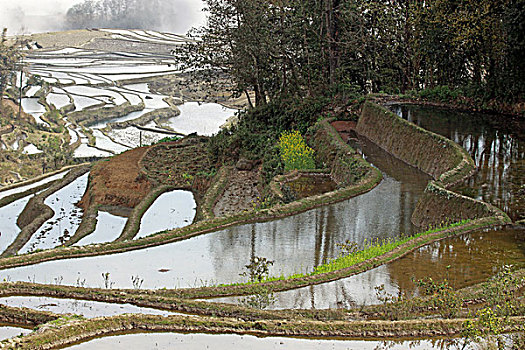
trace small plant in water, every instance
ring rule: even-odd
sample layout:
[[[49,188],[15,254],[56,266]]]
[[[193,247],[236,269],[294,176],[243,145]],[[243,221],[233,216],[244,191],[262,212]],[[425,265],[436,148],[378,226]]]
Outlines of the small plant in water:
[[[252,256],[250,260],[250,264],[245,265],[246,271],[240,274],[239,276],[248,277],[249,282],[257,283],[261,282],[269,276],[269,268],[273,265],[274,261],[263,258],[265,257]]]
[[[261,286],[256,286],[254,294],[241,299],[241,304],[248,307],[259,309],[265,309],[269,307],[275,303],[276,299],[273,292],[270,291],[269,288]]]
[[[274,262],[263,257],[253,256],[250,260],[250,264],[245,265],[246,271],[240,274],[239,276],[248,277],[250,283],[260,283],[269,276],[269,270]],[[275,303],[275,299],[274,294],[268,287],[255,285],[253,294],[240,300],[244,306],[260,309],[264,309]]]
[[[107,289],[111,289],[114,284],[114,282],[111,282],[110,279],[110,273],[108,272],[106,272],[101,274],[104,282],[104,287]]]
[[[131,276],[131,278],[132,284],[134,289],[140,289],[144,281],[144,279],[142,279],[137,275],[135,276]]]
[[[85,287],[86,281],[85,279],[81,279],[79,276],[76,281],[76,286],[79,287]]]
[[[55,277],[54,279],[55,285],[61,285],[61,284],[63,280],[63,276],[58,276],[60,277]]]
[[[430,302],[432,307],[439,311],[440,315],[445,318],[452,318],[456,316],[461,307],[461,301],[457,294],[449,284],[447,278],[440,282],[436,282],[431,278],[429,277],[415,282],[416,286],[418,286],[424,295],[431,296]]]

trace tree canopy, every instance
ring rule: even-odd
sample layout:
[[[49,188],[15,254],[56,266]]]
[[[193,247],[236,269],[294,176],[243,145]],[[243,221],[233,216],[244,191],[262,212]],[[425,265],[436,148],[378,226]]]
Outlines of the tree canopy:
[[[254,91],[256,105],[263,105],[273,99],[294,96],[312,96],[340,92],[382,92],[395,93],[444,86],[454,89],[462,89],[485,99],[500,98],[510,101],[522,100],[525,92],[524,65],[524,44],[525,0],[437,0],[433,1],[413,0],[396,1],[392,0],[273,0],[269,1],[237,0],[204,0],[208,14],[207,25],[192,32],[195,43],[187,45],[179,53],[189,67],[197,69],[201,72],[226,72],[232,80],[235,93],[241,94]]]

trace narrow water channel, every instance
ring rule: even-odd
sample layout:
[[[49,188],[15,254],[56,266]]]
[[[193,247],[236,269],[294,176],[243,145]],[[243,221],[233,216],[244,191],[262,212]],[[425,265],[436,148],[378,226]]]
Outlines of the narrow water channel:
[[[35,182],[34,183],[5,190],[4,191],[0,191],[0,199],[1,199],[14,194],[24,192],[29,190],[62,178],[70,171],[65,171],[45,178],[39,181]]]
[[[455,190],[472,197],[491,203],[504,211],[515,221],[525,219],[525,121],[496,115],[462,113],[452,110],[433,107],[406,105],[398,105],[390,107],[400,116],[426,129],[444,136],[459,144],[468,151],[478,167],[478,172]]]

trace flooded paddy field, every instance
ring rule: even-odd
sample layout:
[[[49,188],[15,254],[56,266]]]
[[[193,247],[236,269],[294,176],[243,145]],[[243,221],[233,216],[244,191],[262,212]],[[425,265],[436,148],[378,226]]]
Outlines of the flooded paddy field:
[[[383,287],[385,292],[396,297],[401,294],[411,297],[419,295],[415,282],[428,277],[436,281],[447,280],[453,288],[458,289],[483,282],[495,274],[505,265],[512,265],[518,268],[525,267],[525,242],[519,239],[524,230],[516,229],[504,229],[502,230],[481,232],[445,239],[420,248],[404,257],[393,262],[353,276],[332,282],[276,293],[274,295],[275,301],[268,307],[272,309],[309,309],[350,308],[362,305],[373,305],[382,303],[375,287]],[[211,301],[241,304],[245,304],[246,297],[215,298]]]
[[[0,232],[2,233],[0,237],[0,253],[4,251],[15,239],[21,231],[17,224],[17,219],[24,209],[29,201],[34,195],[29,195],[11,203],[0,208]]]
[[[347,200],[272,221],[237,225],[177,242],[122,253],[51,261],[0,270],[0,279],[82,287],[145,289],[186,288],[244,282],[246,267],[254,257],[265,257],[273,262],[268,275],[279,276],[313,272],[314,268],[341,255],[340,243],[353,242],[360,249],[370,243],[413,234],[421,230],[411,223],[411,216],[430,177],[398,160],[365,139],[356,136],[349,142],[366,160],[383,173],[383,181],[369,192]],[[148,83],[156,78],[181,73],[171,50],[185,39],[168,33],[136,30],[107,30],[106,42],[95,40],[84,46],[31,52],[28,56],[29,71],[51,85],[49,91],[41,93],[41,85],[27,87],[23,103],[24,110],[33,116],[38,127],[47,131],[65,125],[64,138],[77,158],[110,157],[132,148],[157,142],[164,137],[179,134],[214,135],[237,111],[215,103],[201,103],[152,92]],[[525,268],[525,246],[522,227],[506,227],[500,229],[447,238],[420,248],[393,262],[350,277],[331,282],[275,293],[270,309],[336,309],[381,303],[375,291],[378,286],[391,295],[418,296],[415,280],[430,277],[437,281],[447,279],[453,288],[462,288],[485,281],[506,265]],[[480,122],[469,122],[461,114],[417,107],[394,107],[398,114],[426,129],[442,134],[461,145],[470,153],[479,169],[478,174],[454,190],[499,206],[515,220],[525,219],[523,196],[525,155],[523,125],[513,128],[482,118]],[[349,348],[430,349],[443,344],[428,340],[390,342],[304,339],[202,334],[133,334],[97,339],[70,347],[74,349],[105,348],[172,348],[176,345],[197,349],[212,343],[218,348]],[[88,173],[44,199],[55,215],[40,227],[19,253],[23,254],[60,246],[78,230],[84,212],[75,205],[85,193],[88,183]],[[156,233],[193,224],[198,205],[192,191],[172,190],[159,196],[144,213],[133,245]],[[90,318],[128,313],[167,315],[172,313],[130,305],[28,296],[0,297],[0,303],[59,313],[78,313]],[[129,220],[127,216],[107,208],[98,208],[93,232],[80,240],[75,247],[117,241]],[[10,245],[20,231],[16,220],[33,195],[28,195],[0,208],[0,252]],[[298,199],[338,189],[336,183],[322,176],[301,177],[289,184]],[[62,109],[63,122],[47,119],[50,106]],[[244,297],[232,297],[208,300],[245,305]],[[0,198],[32,188],[28,185],[15,190],[0,191]],[[21,148],[26,143],[22,134],[10,148]],[[89,117],[76,120],[72,115],[85,113]],[[170,110],[170,118],[161,118],[162,110]],[[105,43],[114,50],[101,50]],[[109,110],[116,113],[99,117]],[[135,107],[121,113],[125,106]]]
[[[399,350],[403,349],[426,350],[439,348],[444,349],[454,349],[462,344],[461,340],[446,340],[442,339],[428,340],[401,340],[397,341],[351,340],[308,339],[302,338],[267,337],[256,337],[251,335],[217,334],[182,334],[160,333],[146,333],[140,334],[119,335],[92,340],[88,342],[66,348],[71,350],[96,349],[128,349],[129,347],[163,349],[183,348],[188,349],[199,349],[208,348],[213,343],[213,349],[265,349],[329,349],[333,350],[344,349],[353,349],[376,350],[385,349]],[[474,345],[463,348],[466,349],[474,349]]]
[[[37,231],[20,251],[20,253],[25,253],[33,251],[37,249],[49,249],[62,244],[76,231],[81,221],[82,215],[82,210],[75,205],[80,200],[86,189],[88,178],[88,173],[81,176],[63,188],[59,190],[45,199],[44,203],[53,209],[55,215],[41,226],[42,227]]]
[[[158,197],[148,209],[143,216],[140,224],[140,228],[135,238],[136,239],[166,230],[186,226],[192,223],[196,213],[196,204],[192,193],[188,191],[177,190],[165,193]]]
[[[78,242],[73,245],[79,246],[109,242],[111,242],[115,240],[119,237],[127,222],[128,218],[112,214],[108,212],[102,211],[98,211],[97,218],[97,223],[94,232],[83,238]]]
[[[171,312],[125,304],[116,304],[94,301],[90,301],[70,299],[64,299],[36,296],[13,296],[11,297],[0,297],[0,304],[12,307],[19,307],[51,312],[59,314],[72,314],[81,315],[87,318],[91,318],[117,315],[131,313],[158,315],[166,316],[175,314]]]
[[[6,325],[1,325],[0,323],[0,341],[6,339],[12,338],[17,336],[22,335],[28,334],[32,332],[32,329],[17,327]]]

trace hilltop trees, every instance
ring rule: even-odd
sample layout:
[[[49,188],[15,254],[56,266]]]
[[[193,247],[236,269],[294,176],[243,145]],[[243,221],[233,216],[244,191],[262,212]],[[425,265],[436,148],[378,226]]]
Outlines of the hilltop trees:
[[[450,89],[457,89],[485,100],[503,97],[512,102],[524,97],[523,55],[525,47],[523,33],[525,0],[469,1],[439,0],[429,2],[418,0],[395,1],[391,0],[302,0],[276,0],[261,2],[250,0],[205,0],[208,17],[207,25],[191,33],[196,43],[187,46],[178,54],[186,59],[188,67],[199,68],[201,73],[212,71],[227,72],[232,79],[235,94],[244,94],[252,90],[255,94],[254,105],[264,105],[270,100],[298,96],[327,95],[343,92],[401,92],[444,86]]]
[[[160,27],[163,22],[174,17],[174,9],[170,1],[164,0],[151,0],[147,1],[137,0],[85,0],[85,1],[74,5],[67,11],[66,18],[66,27],[71,29],[96,28],[152,29]]]

